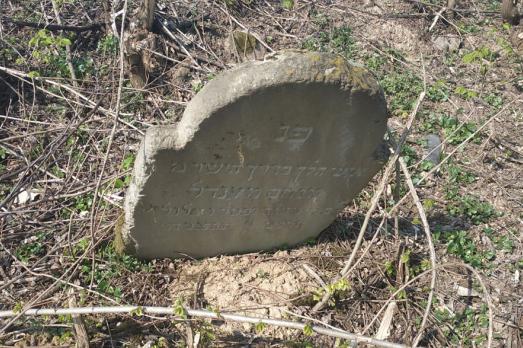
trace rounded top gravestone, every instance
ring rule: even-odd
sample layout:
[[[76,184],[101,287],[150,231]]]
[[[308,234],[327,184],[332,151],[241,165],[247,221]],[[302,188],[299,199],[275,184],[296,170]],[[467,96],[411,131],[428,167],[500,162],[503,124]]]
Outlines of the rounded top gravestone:
[[[334,220],[336,216],[360,191],[379,170],[388,154],[383,145],[387,114],[383,92],[371,74],[362,67],[351,65],[340,56],[322,53],[295,51],[285,51],[268,56],[265,60],[245,63],[214,78],[190,101],[178,125],[148,128],[136,158],[133,177],[125,201],[125,215],[117,233],[123,249],[142,258],[183,257],[203,257],[224,254],[266,250],[277,247],[293,245],[316,236]]]

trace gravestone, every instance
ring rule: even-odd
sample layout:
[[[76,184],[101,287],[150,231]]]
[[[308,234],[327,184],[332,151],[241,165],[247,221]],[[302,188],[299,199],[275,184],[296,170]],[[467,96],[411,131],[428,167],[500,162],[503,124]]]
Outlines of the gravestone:
[[[386,104],[383,93],[373,76],[364,68],[349,64],[340,56],[322,53],[295,51],[285,51],[266,57],[264,61],[246,62],[214,78],[190,101],[178,125],[152,127],[147,130],[136,157],[133,177],[126,196],[124,218],[116,233],[121,248],[142,258],[206,257],[221,254],[268,250],[276,247],[291,246],[314,237],[333,222],[337,215],[368,183],[382,165],[388,154],[382,143],[386,127]]]

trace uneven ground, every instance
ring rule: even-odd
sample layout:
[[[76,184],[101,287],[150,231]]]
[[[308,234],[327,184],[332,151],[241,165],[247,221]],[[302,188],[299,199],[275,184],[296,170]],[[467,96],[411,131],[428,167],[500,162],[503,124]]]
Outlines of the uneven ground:
[[[377,313],[396,290],[430,267],[428,242],[417,209],[410,196],[401,203],[399,211],[388,214],[396,198],[409,192],[405,179],[390,178],[356,257],[360,260],[344,282],[331,283],[350,255],[380,176],[314,241],[293,249],[201,260],[158,260],[147,263],[115,253],[112,240],[140,136],[149,125],[175,123],[187,102],[212,76],[246,58],[234,51],[230,38],[232,31],[244,30],[257,36],[256,57],[272,50],[295,48],[336,52],[374,71],[389,100],[390,126],[399,136],[425,83],[427,93],[402,152],[428,219],[438,259],[437,281],[431,311],[420,344],[424,346],[486,346],[489,320],[486,296],[473,274],[459,265],[466,263],[479,272],[492,300],[494,337],[493,346],[523,347],[523,288],[520,275],[523,270],[523,57],[523,27],[502,24],[498,1],[463,1],[455,14],[446,12],[431,26],[444,1],[428,0],[424,5],[410,1],[308,1],[267,1],[227,0],[159,2],[156,15],[172,35],[157,28],[149,85],[140,90],[133,89],[126,77],[122,86],[120,110],[116,115],[120,64],[117,34],[121,17],[111,27],[111,15],[123,7],[123,1],[113,6],[109,1],[63,0],[55,2],[63,24],[76,26],[102,22],[100,28],[81,32],[40,30],[11,22],[58,23],[50,1],[0,1],[2,20],[0,30],[0,310],[34,307],[68,307],[73,296],[77,305],[92,306],[123,304],[165,306],[181,305],[323,323],[373,337],[383,321],[383,312]],[[83,316],[93,347],[154,347],[181,346],[198,341],[198,346],[345,346],[349,343],[301,331],[249,325],[134,315]],[[70,316],[1,320],[0,343],[9,346],[67,346],[75,343]],[[397,293],[389,334],[382,337],[391,342],[411,344],[418,333],[429,292],[430,278],[427,273]],[[429,133],[443,141],[442,161],[436,166],[425,159]],[[324,291],[317,277],[331,285],[332,299],[319,313],[311,310]],[[72,80],[65,47],[69,46],[76,80]],[[87,112],[100,101],[95,113]],[[419,180],[432,169],[426,181]]]

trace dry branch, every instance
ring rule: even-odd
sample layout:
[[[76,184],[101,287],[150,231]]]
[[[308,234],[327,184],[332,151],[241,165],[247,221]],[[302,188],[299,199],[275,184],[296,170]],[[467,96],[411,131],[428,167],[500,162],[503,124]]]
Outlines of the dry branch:
[[[340,329],[332,329],[317,325],[312,325],[305,323],[280,319],[274,319],[246,316],[233,313],[218,313],[213,311],[184,308],[186,314],[192,317],[205,318],[255,324],[262,323],[268,325],[303,330],[308,326],[316,333],[332,337],[336,337],[360,343],[369,344],[379,347],[394,348],[407,348],[402,344],[398,344],[376,339],[371,337],[350,333]],[[170,307],[130,306],[117,306],[113,307],[85,307],[73,308],[51,309],[31,309],[24,312],[23,316],[58,315],[87,314],[115,314],[119,313],[134,314],[174,315],[174,309]],[[0,318],[4,318],[13,317],[18,315],[15,311],[11,310],[0,311]]]
[[[348,274],[351,268],[352,264],[361,245],[366,230],[372,214],[373,213],[386,186],[389,177],[395,167],[395,162],[399,159],[400,150],[410,132],[414,119],[425,96],[425,90],[419,96],[414,109],[410,116],[406,126],[396,148],[394,155],[389,161],[379,185],[373,196],[370,207],[367,212],[352,252],[344,267],[340,272],[340,275],[331,283],[334,283],[340,279],[345,278]],[[331,297],[331,293],[326,290],[321,300],[313,307],[312,311],[316,312],[322,309]]]
[[[61,31],[59,30],[77,32],[93,31],[101,29],[106,24],[102,22],[95,22],[88,25],[80,26],[69,25],[55,24],[49,24],[32,22],[22,21],[13,20],[4,16],[1,20],[12,24],[19,27],[28,27],[38,29],[46,29],[50,31]]]

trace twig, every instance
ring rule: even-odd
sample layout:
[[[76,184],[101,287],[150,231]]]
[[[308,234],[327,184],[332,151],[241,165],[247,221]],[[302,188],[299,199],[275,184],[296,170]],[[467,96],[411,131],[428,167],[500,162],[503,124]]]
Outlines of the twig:
[[[419,331],[419,333],[415,339],[412,346],[416,348],[421,338],[429,316],[435,289],[436,281],[436,257],[435,250],[427,218],[422,204],[416,191],[406,164],[401,156],[398,160],[404,175],[411,194],[417,208],[426,236],[429,248],[431,265],[432,265],[431,280],[430,290],[427,301],[427,305],[425,311]]]
[[[79,32],[99,30],[101,28],[106,24],[101,22],[97,22],[87,25],[83,26],[79,26],[56,24],[49,24],[32,22],[22,21],[13,20],[4,16],[2,17],[2,21],[8,22],[16,26],[23,27],[29,27],[37,29],[46,29],[50,31],[59,31],[61,30],[66,31],[70,31],[79,33]]]
[[[91,216],[90,223],[90,232],[93,246],[96,244],[95,233],[96,226],[95,226],[97,202],[98,194],[111,148],[118,123],[124,77],[124,40],[120,40],[120,71],[116,105],[116,110],[114,114],[114,120],[109,139],[105,155],[103,160],[101,169],[99,174],[94,192],[93,200],[90,215]],[[120,37],[123,37],[125,25],[124,26],[127,7],[127,0],[124,1]],[[95,253],[93,247],[92,260],[92,264],[91,283],[94,283],[95,265]]]
[[[43,297],[59,288],[59,285],[64,284],[92,293],[96,294],[109,301],[116,303],[116,301],[105,295],[88,288],[65,281],[64,279],[70,272],[74,274],[74,271],[90,250],[89,245],[82,255],[58,278],[51,275],[38,273],[30,269],[23,263],[16,258],[3,244],[0,239],[0,245],[9,255],[15,261],[23,268],[32,275],[45,277],[54,280],[53,284],[45,290],[41,292],[35,297],[34,297],[19,311],[8,317],[12,317],[13,318],[0,329],[0,334],[5,333],[6,331],[16,320],[24,315],[26,311],[30,310],[31,306]],[[90,244],[93,248],[97,245]]]
[[[402,157],[398,157],[398,162],[402,170],[411,195],[417,208],[427,240],[430,254],[430,258],[432,270],[431,286],[424,315],[420,326],[419,333],[416,337],[412,346],[416,347],[420,340],[429,315],[432,304],[432,300],[434,293],[436,282],[436,273],[435,269],[436,265],[436,255],[431,233],[425,211],[414,186],[410,173],[406,164]],[[390,141],[391,141],[394,147],[396,147],[394,137],[392,132],[389,128],[388,132]]]
[[[201,67],[195,59],[185,47],[181,41],[171,32],[163,22],[157,21],[160,25],[162,29],[162,30],[168,37],[172,39],[187,57],[192,61],[195,66]]]
[[[323,280],[308,264],[304,263],[303,265],[302,263],[302,267],[306,273],[314,279],[315,279],[318,284],[322,287],[324,287],[327,285]]]
[[[370,207],[367,211],[364,221],[362,225],[354,247],[350,256],[344,267],[341,271],[339,276],[333,281],[346,277],[349,271],[363,240],[364,235],[368,225],[370,218],[378,203],[381,195],[384,190],[389,177],[395,166],[395,163],[399,157],[400,150],[410,132],[414,119],[425,96],[425,91],[422,91],[418,98],[414,109],[412,112],[393,156],[389,161],[379,185],[373,196]],[[331,295],[329,291],[326,290],[321,300],[313,307],[312,311],[316,312],[322,309],[329,300]]]
[[[417,182],[418,186],[429,178],[435,171],[439,170],[442,165],[451,157],[473,138],[484,128],[491,122],[500,115],[511,105],[516,102],[523,102],[523,100],[519,99],[514,99],[508,103],[499,111],[484,122],[481,126],[477,128],[475,132],[468,136],[468,137],[446,156],[436,165],[429,171],[422,176]],[[388,215],[390,216],[404,201],[407,198],[408,194],[405,194],[394,206],[389,209]]]
[[[34,167],[39,169],[39,165],[46,161],[67,139],[70,135],[74,133],[87,119],[97,111],[103,99],[100,99],[93,109],[87,112],[85,109],[84,112],[80,117],[80,121],[76,125],[69,124],[59,137],[48,146],[45,150],[43,154],[36,159],[30,163],[28,163],[20,180],[12,189],[8,195],[0,202],[0,208],[7,204],[18,192],[27,182],[30,178],[29,171]]]
[[[19,79],[23,82],[27,83],[40,90],[54,97],[66,100],[73,103],[84,107],[93,108],[95,107],[96,103],[70,86],[60,83],[49,78],[41,77],[31,77],[24,72],[9,68],[0,66],[0,71],[3,71]],[[86,102],[86,104],[82,104],[75,100],[70,100],[62,96],[57,95],[40,86],[37,86],[32,80],[44,82],[56,87],[62,88]],[[133,129],[142,135],[145,133],[133,125],[120,118],[118,120],[122,123]],[[112,111],[99,106],[98,110],[107,115],[114,117],[115,113]],[[119,116],[133,116],[133,114],[120,112]]]
[[[467,264],[463,263],[456,263],[445,263],[437,266],[433,268],[427,270],[419,274],[404,284],[395,291],[383,305],[363,331],[362,334],[365,334],[370,328],[380,315],[387,307],[390,302],[394,300],[394,298],[408,286],[434,270],[442,269],[452,267],[461,267],[465,268],[473,273],[478,280],[483,291],[485,295],[485,299],[489,310],[489,316],[488,339],[487,347],[491,347],[493,336],[493,323],[494,319],[493,310],[494,307],[489,293],[487,288],[480,275],[474,268]]]
[[[432,23],[428,30],[430,33],[434,27],[444,11],[447,10],[447,7],[442,7],[438,12],[434,18]]]
[[[217,312],[184,308],[186,315],[193,317],[206,318],[254,324],[262,323],[268,325],[303,330],[308,327],[318,334],[355,341],[359,343],[370,344],[378,347],[397,348],[406,348],[406,345],[393,343],[347,332],[343,330],[327,328],[319,325],[310,325],[305,323],[280,319],[274,319],[248,316],[232,313]],[[86,307],[51,309],[32,309],[25,311],[24,316],[64,315],[81,314],[115,314],[119,313],[134,314],[138,313],[160,315],[174,315],[174,309],[170,307],[136,306],[115,306],[113,307]],[[6,311],[0,311],[0,318],[4,318],[16,316],[16,312],[11,309]]]
[[[244,30],[247,31],[259,41],[265,48],[271,52],[275,51],[266,43],[260,38],[258,34],[257,34],[251,30],[250,30],[227,11],[220,6],[217,6],[221,11],[231,19]]]
[[[75,334],[76,344],[75,348],[89,348],[89,337],[82,318],[80,314],[72,314],[73,327]],[[69,301],[69,305],[71,309],[77,306],[73,288],[68,289]]]

